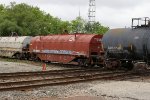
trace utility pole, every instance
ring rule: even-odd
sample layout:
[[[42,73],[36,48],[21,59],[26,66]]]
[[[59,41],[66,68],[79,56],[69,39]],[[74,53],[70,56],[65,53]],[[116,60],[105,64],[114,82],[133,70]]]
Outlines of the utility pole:
[[[95,0],[89,0],[89,5],[88,18],[89,18],[88,21],[89,26],[87,27],[90,29],[88,29],[91,33],[94,29],[94,27],[92,27],[95,22],[95,18],[96,10],[96,4]]]
[[[81,31],[81,25],[79,21],[78,23],[77,32],[80,33]],[[80,19],[81,17],[80,10],[80,6],[79,9],[79,14],[78,18]]]

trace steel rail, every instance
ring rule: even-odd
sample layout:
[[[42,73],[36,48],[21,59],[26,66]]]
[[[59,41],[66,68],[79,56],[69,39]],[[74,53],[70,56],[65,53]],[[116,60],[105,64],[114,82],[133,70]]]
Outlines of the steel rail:
[[[124,77],[122,76],[132,75],[132,73],[128,73],[124,72],[125,73],[121,72],[117,72],[119,73],[105,73],[105,74],[103,73],[91,75],[84,75],[70,76],[59,78],[48,79],[36,80],[23,81],[17,82],[12,82],[0,83],[0,91],[16,90],[32,88],[34,88],[46,86],[60,85],[73,83],[80,82],[95,80],[104,79],[110,79],[118,77]]]

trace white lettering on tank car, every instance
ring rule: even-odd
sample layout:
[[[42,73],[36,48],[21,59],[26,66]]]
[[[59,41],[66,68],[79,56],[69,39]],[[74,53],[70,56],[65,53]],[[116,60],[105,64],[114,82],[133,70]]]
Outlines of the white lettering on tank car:
[[[94,40],[98,41],[96,42],[101,42],[103,40],[100,38],[94,38]]]
[[[42,53],[46,53],[59,54],[72,54],[73,51],[65,50],[42,50]]]
[[[108,49],[111,50],[115,49],[120,50],[122,48],[120,47],[115,47],[109,46]]]
[[[70,54],[75,55],[86,55],[83,53],[69,50],[42,50],[41,53],[54,54],[69,54],[72,55]],[[39,50],[35,50],[34,48],[33,52],[35,52],[39,53],[41,51]]]
[[[40,52],[40,50],[35,50],[34,48],[33,52]]]

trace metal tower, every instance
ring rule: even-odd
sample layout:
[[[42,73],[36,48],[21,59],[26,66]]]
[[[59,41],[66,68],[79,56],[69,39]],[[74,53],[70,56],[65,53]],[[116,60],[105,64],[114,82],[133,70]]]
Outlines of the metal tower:
[[[89,20],[88,21],[91,26],[95,21],[96,7],[96,5],[95,0],[89,0],[89,9],[88,16]]]

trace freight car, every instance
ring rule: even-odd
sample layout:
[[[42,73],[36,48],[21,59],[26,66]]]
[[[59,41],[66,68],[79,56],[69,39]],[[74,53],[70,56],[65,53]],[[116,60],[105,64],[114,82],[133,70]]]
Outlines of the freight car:
[[[77,34],[65,34],[57,35],[39,36],[33,37],[31,41],[29,50],[31,54],[32,59],[39,59],[43,61],[55,62],[64,63],[73,63],[81,65],[79,66],[97,65],[103,65],[103,53],[104,55],[103,48],[101,43],[102,37],[102,35],[88,34],[79,34],[75,33]]]
[[[29,52],[29,47],[30,41],[32,37],[28,36],[20,36],[22,37],[14,36],[16,37],[12,36],[10,37],[0,37],[0,56],[12,58],[16,58],[20,59],[23,58],[27,58],[29,57],[29,53],[28,50]]]
[[[113,68],[115,68],[121,66],[125,67],[129,69],[131,69],[134,67],[135,63],[142,62],[149,63],[150,59],[150,21],[148,17],[144,17],[146,18],[133,18],[132,21],[132,28],[124,28],[112,29],[107,32],[106,33],[103,37],[103,42],[105,53],[105,57],[106,59],[105,64],[106,62],[106,67]]]

